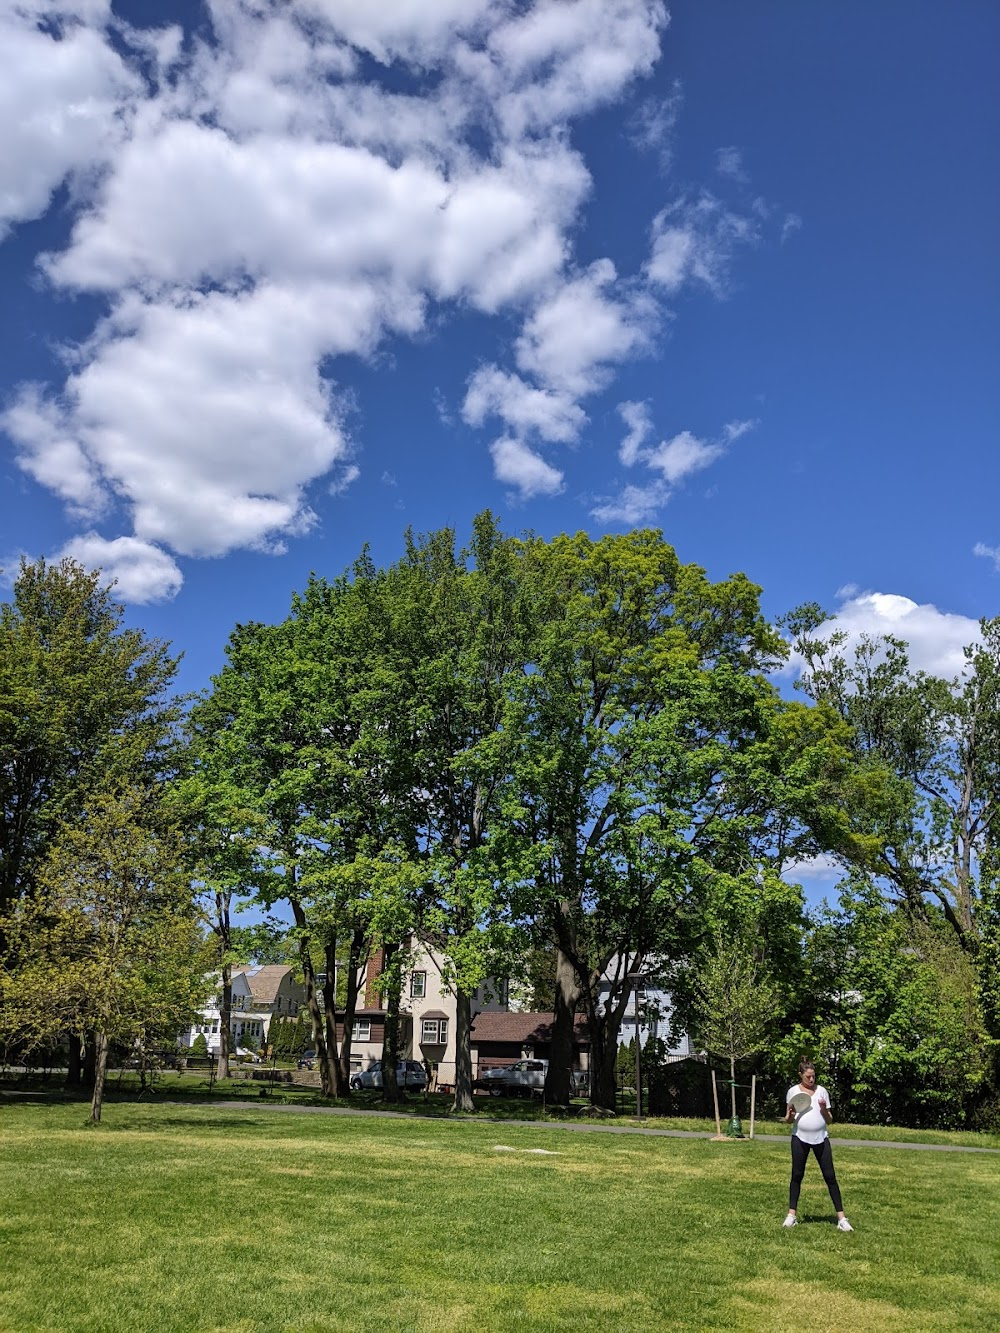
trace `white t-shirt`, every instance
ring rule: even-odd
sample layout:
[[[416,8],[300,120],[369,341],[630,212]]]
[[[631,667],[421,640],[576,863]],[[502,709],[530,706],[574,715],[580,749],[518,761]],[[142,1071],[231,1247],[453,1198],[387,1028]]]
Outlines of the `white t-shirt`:
[[[829,1094],[823,1086],[817,1085],[811,1096],[811,1106],[804,1111],[796,1114],[793,1131],[804,1143],[818,1144],[828,1137],[827,1122],[818,1107],[819,1100],[825,1102],[827,1111],[831,1109]],[[792,1085],[786,1096],[786,1107],[791,1101],[794,1095],[806,1091],[799,1085]]]

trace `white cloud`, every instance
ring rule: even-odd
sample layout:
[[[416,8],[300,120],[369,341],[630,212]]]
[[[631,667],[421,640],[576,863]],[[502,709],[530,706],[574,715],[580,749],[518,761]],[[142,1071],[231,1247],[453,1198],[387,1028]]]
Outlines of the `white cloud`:
[[[586,421],[586,415],[570,395],[551,390],[534,387],[517,375],[507,373],[492,364],[479,368],[470,379],[462,410],[463,419],[470,425],[480,426],[492,415],[499,416],[519,438],[534,431],[544,440],[567,443],[575,440]]]
[[[738,183],[746,183],[749,178],[744,168],[742,153],[738,147],[728,146],[716,150],[716,168],[719,174]]]
[[[110,4],[94,2],[90,4],[20,5],[0,15],[0,48],[3,52],[3,78],[0,82],[0,123],[4,128],[0,141],[0,241],[10,225],[40,216],[48,206],[55,189],[71,174],[84,172],[105,161],[125,132],[120,114],[140,85],[102,33],[74,19],[100,23],[108,15]],[[67,26],[58,36],[37,27],[37,17],[65,17]]]
[[[354,464],[349,464],[329,483],[328,493],[332,495],[339,495],[345,493],[349,488],[361,475],[360,468]]]
[[[649,279],[673,295],[689,282],[700,284],[719,297],[725,295],[731,263],[738,246],[756,244],[759,239],[759,226],[753,218],[739,214],[727,208],[711,194],[703,193],[696,199],[682,199],[662,210],[653,222],[651,256],[646,269]]]
[[[992,560],[995,569],[1000,573],[1000,547],[991,547],[981,542],[977,542],[973,549],[974,555]]]
[[[357,350],[372,338],[382,316],[373,287],[316,286],[304,290],[264,285],[249,293],[212,293],[161,301],[124,300],[88,349],[86,364],[68,379],[60,405],[22,398],[5,423],[25,454],[51,464],[54,440],[76,440],[92,479],[96,475],[131,509],[136,536],[190,555],[217,555],[240,546],[272,549],[279,534],[305,530],[313,522],[303,488],[342,458],[346,447],[331,387],[317,372],[320,357],[344,350]]]
[[[613,497],[600,497],[589,513],[599,522],[634,525],[650,522],[669,499],[678,485],[691,475],[708,467],[725,453],[728,445],[739,439],[758,424],[752,420],[735,420],[725,424],[719,440],[702,440],[689,431],[683,431],[653,447],[646,447],[645,442],[654,426],[646,403],[626,402],[619,405],[619,413],[630,430],[619,447],[619,458],[623,465],[630,468],[639,463],[659,476],[645,485],[627,484]]]
[[[911,668],[947,678],[960,674],[966,664],[962,649],[980,638],[978,621],[959,614],[942,611],[932,604],[919,604],[904,595],[875,592],[852,595],[839,606],[834,616],[817,631],[818,638],[827,638],[835,629],[844,632],[847,637],[843,647],[837,651],[850,658],[862,639],[888,635],[907,642]],[[794,654],[786,669],[798,674],[804,664]]]
[[[74,517],[87,520],[96,517],[106,508],[108,498],[97,470],[75,436],[60,406],[45,399],[38,385],[27,385],[0,418],[0,423],[16,443],[18,461],[23,470],[62,499]]]
[[[672,141],[683,103],[682,87],[679,80],[674,80],[670,94],[665,98],[647,99],[642,102],[630,121],[629,130],[631,141],[638,149],[656,152],[659,156],[661,171],[667,171],[672,159]]]
[[[591,510],[591,514],[598,522],[610,525],[622,524],[631,527],[649,524],[669,498],[671,489],[663,483],[654,481],[647,486],[625,485],[617,496],[600,500]]]
[[[780,236],[780,243],[783,244],[803,226],[803,220],[798,214],[790,213],[785,216],[783,221]]]
[[[755,429],[759,423],[756,419],[739,419],[727,422],[723,428],[723,438],[726,444],[733,443],[749,432]]]
[[[507,134],[513,137],[540,132],[616,99],[632,81],[649,73],[659,56],[660,33],[667,21],[666,8],[657,0],[539,0],[526,11],[514,14],[490,33],[485,54],[471,53],[463,66],[494,99],[495,110]]]
[[[563,489],[563,474],[553,467],[521,441],[510,437],[505,437],[495,441],[490,447],[494,465],[494,473],[498,480],[515,488],[521,498],[527,499],[539,495],[555,495]]]
[[[827,854],[821,854],[816,856],[791,863],[784,867],[782,878],[791,883],[824,883],[841,878],[844,872],[841,866],[834,857]]]
[[[593,182],[570,134],[576,117],[621,98],[657,61],[668,14],[660,0],[434,0],[207,0],[213,34],[182,43],[178,27],[139,29],[113,17],[109,0],[25,1],[0,24],[13,74],[0,97],[18,131],[0,147],[0,219],[36,216],[68,175],[76,184],[70,241],[41,260],[47,279],[65,291],[103,294],[108,314],[69,360],[64,384],[22,389],[3,418],[23,470],[63,499],[77,522],[124,513],[140,546],[205,557],[244,547],[272,550],[316,521],[309,502],[313,483],[340,494],[359,474],[343,427],[344,397],[329,375],[336,357],[371,357],[389,336],[419,334],[458,307],[520,319],[511,366],[482,365],[469,379],[461,414],[474,427],[498,417],[505,433],[490,446],[497,478],[526,497],[561,491],[564,474],[537,451],[537,442],[573,444],[588,423],[582,400],[606,388],[618,367],[651,349],[664,297],[689,281],[722,293],[734,248],[755,239],[754,225],[706,195],[665,208],[654,223],[650,262],[639,276],[621,278],[608,258],[580,271],[573,261],[572,235]],[[648,450],[649,410],[624,404],[623,463],[651,468],[655,478],[616,503],[622,512],[661,504],[678,481],[715,457],[743,423],[731,423],[718,443],[683,434]],[[647,144],[665,150],[681,100],[679,86],[642,120]],[[58,42],[33,19],[58,12],[67,20]],[[371,76],[371,60],[394,66],[393,91]]]
[[[610,377],[610,366],[648,349],[657,311],[653,303],[643,290],[627,291],[621,299],[613,295],[617,275],[610,259],[596,261],[586,272],[565,282],[538,305],[526,322],[516,347],[517,365],[549,385],[573,396],[582,396],[602,388]]]
[[[619,459],[624,466],[631,467],[642,455],[642,447],[653,428],[649,405],[644,402],[625,401],[618,405],[618,412],[628,428],[628,433],[619,446]]]
[[[724,445],[700,440],[688,431],[683,431],[670,439],[662,442],[654,449],[647,452],[645,459],[647,466],[659,472],[667,483],[674,485],[693,473],[704,469],[724,453]]]
[[[340,37],[385,65],[396,59],[417,63],[434,61],[443,46],[452,43],[461,35],[473,34],[482,27],[493,5],[491,0],[386,0],[374,3],[370,0],[293,0],[293,7],[303,15],[322,20]],[[217,8],[231,0],[213,0]]]
[[[92,532],[72,539],[59,551],[56,558],[70,557],[92,570],[100,569],[106,581],[116,581],[115,596],[121,601],[131,603],[146,603],[167,600],[175,596],[182,584],[183,577],[175,562],[162,550],[151,544],[129,537],[107,540]]]

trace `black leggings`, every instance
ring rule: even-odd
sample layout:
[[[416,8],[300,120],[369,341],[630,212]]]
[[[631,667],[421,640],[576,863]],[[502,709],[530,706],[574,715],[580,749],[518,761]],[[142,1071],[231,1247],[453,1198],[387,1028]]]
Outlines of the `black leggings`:
[[[810,1149],[813,1151],[818,1161],[835,1209],[838,1213],[843,1211],[842,1199],[835,1173],[830,1140],[826,1138],[818,1144],[807,1144],[794,1133],[791,1139],[792,1167],[789,1195],[789,1210],[797,1210],[800,1190]]]

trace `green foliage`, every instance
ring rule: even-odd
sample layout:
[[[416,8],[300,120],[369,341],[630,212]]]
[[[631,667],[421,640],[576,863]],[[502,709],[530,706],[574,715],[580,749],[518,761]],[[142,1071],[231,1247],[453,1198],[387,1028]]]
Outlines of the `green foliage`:
[[[102,1032],[110,1041],[154,1050],[190,1023],[211,988],[205,979],[207,956],[195,912],[183,838],[166,814],[156,792],[132,786],[121,793],[91,792],[85,817],[62,827],[37,875],[35,893],[19,901],[3,923],[8,943],[0,980],[4,991],[0,1019],[4,1038],[30,1048],[49,1045],[62,1033]]]
[[[0,916],[13,900],[34,887],[38,870],[63,827],[82,818],[94,787],[146,780],[174,762],[172,732],[179,708],[164,697],[178,666],[164,645],[123,624],[123,609],[115,604],[100,576],[65,558],[57,564],[22,561],[10,602],[0,607]]]
[[[209,1054],[209,1050],[207,1040],[204,1033],[199,1032],[195,1037],[192,1043],[190,1050],[191,1056],[198,1058],[207,1058]]]
[[[697,969],[696,1042],[711,1052],[734,1063],[759,1051],[766,1045],[780,1016],[778,1008],[778,992],[765,968],[755,956],[753,937],[734,935],[727,938],[718,936]]]
[[[802,1008],[799,1022],[787,1029],[772,1049],[775,1065],[789,1081],[803,1054],[821,1063],[820,1079],[836,1092],[838,1116],[919,1127],[956,1127],[976,1120],[978,1105],[987,1098],[996,1047],[983,1022],[976,965],[961,947],[943,916],[912,915],[885,905],[875,890],[862,882],[844,892],[838,909],[822,911],[809,935],[805,965],[813,991],[813,1009]]]

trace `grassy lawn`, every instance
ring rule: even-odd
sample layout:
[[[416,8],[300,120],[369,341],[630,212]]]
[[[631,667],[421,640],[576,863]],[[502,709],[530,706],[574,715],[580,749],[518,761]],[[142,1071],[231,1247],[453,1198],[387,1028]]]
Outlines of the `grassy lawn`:
[[[0,1330],[216,1331],[382,1329],[456,1330],[865,1329],[966,1329],[1000,1327],[999,1250],[996,1229],[1000,1160],[974,1155],[844,1150],[837,1164],[855,1234],[838,1234],[816,1165],[810,1161],[798,1229],[782,1231],[787,1173],[785,1145],[566,1133],[549,1127],[274,1114],[261,1107],[236,1111],[145,1102],[108,1104],[101,1127],[86,1129],[80,1103],[0,1106],[0,1154],[4,1206],[0,1222]]]
[[[226,1100],[318,1106],[331,1105],[363,1110],[392,1110],[420,1117],[453,1118],[451,1094],[407,1094],[400,1103],[388,1108],[378,1090],[362,1090],[341,1101],[323,1099],[318,1089],[279,1082],[272,1085],[241,1078],[210,1082],[207,1074],[169,1071],[158,1072],[150,1088],[140,1094],[140,1077],[135,1071],[116,1072],[110,1077],[107,1089],[108,1102],[138,1099],[155,1103],[170,1100],[216,1102]],[[832,1138],[948,1145],[1000,1149],[1000,1134],[973,1131],[917,1130],[891,1125],[834,1122],[830,1130]],[[590,1118],[586,1099],[575,1099],[568,1117],[564,1111],[550,1111],[535,1099],[477,1096],[476,1119],[545,1121]],[[48,1100],[79,1101],[79,1091],[64,1092],[61,1075],[47,1079],[0,1079],[0,1098],[12,1092],[17,1097],[41,1093]],[[634,1100],[610,1123],[715,1134],[715,1122],[708,1119],[643,1117],[641,1122],[634,1118]],[[780,1122],[757,1119],[755,1134],[788,1137],[788,1126]],[[749,1117],[743,1116],[744,1133],[749,1131]]]

